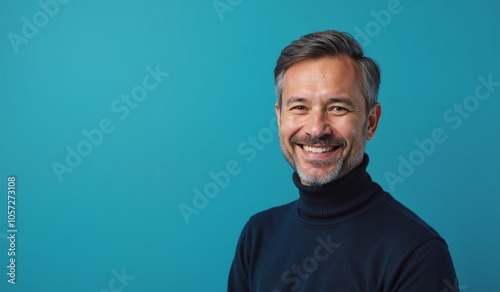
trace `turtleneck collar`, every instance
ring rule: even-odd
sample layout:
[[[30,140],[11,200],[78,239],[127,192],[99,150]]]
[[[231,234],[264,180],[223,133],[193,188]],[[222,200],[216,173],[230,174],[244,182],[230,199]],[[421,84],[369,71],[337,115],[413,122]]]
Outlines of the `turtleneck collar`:
[[[355,168],[339,179],[320,187],[306,186],[302,184],[297,173],[293,172],[293,182],[299,190],[300,197],[297,204],[299,217],[305,222],[313,224],[330,224],[340,222],[364,212],[372,206],[375,200],[377,194],[383,191],[379,185],[374,182],[366,171],[369,160],[368,155],[364,154],[363,161]]]

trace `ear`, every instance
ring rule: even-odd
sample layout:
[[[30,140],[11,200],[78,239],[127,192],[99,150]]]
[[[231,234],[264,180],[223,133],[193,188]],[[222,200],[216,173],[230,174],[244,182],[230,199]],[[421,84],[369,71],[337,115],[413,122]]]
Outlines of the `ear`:
[[[371,140],[374,136],[378,126],[379,121],[381,116],[382,110],[380,103],[377,103],[369,112],[367,119],[367,125],[366,138],[367,140]]]
[[[278,103],[276,103],[275,106],[275,108],[277,119],[278,128],[280,129],[281,127],[281,109]]]

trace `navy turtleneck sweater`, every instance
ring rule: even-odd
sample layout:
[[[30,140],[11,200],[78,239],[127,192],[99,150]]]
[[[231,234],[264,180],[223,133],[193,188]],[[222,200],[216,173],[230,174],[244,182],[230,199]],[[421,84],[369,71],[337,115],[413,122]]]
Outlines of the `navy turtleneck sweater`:
[[[252,216],[243,229],[229,274],[228,291],[234,292],[251,291],[273,292],[286,291],[393,291],[454,292],[459,290],[454,269],[447,245],[437,232],[411,211],[397,201],[372,180],[366,170],[369,157],[365,154],[363,161],[359,166],[338,180],[321,187],[313,187],[302,185],[296,172],[292,180],[299,190],[299,199],[288,204],[270,209]]]

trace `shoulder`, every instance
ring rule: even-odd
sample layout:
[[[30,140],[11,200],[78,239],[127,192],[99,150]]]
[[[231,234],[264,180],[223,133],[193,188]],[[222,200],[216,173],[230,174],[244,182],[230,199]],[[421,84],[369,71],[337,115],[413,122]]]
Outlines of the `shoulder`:
[[[402,252],[410,252],[430,240],[439,242],[446,246],[446,243],[436,230],[416,214],[387,193],[384,192],[382,202],[371,213],[366,215],[365,221],[368,228],[375,228],[380,243],[387,247],[396,248]]]
[[[292,201],[292,202],[282,205],[270,208],[266,210],[258,212],[250,217],[246,224],[244,228],[247,232],[252,233],[260,233],[268,231],[271,232],[290,222],[294,216],[296,208],[296,201]]]
[[[420,217],[407,207],[398,201],[388,193],[385,193],[384,200],[388,215],[399,219],[399,221],[404,227],[408,227],[415,231],[420,231],[421,233],[439,237],[439,233]]]
[[[263,224],[268,224],[276,220],[282,220],[287,217],[294,213],[297,201],[293,201],[286,204],[270,208],[266,210],[257,213],[250,217],[249,223],[258,225]]]

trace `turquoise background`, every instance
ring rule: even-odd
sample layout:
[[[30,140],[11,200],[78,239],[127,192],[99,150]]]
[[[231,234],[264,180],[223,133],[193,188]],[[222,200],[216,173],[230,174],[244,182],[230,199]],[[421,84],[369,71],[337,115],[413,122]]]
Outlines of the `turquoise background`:
[[[375,139],[368,144],[372,177],[441,233],[448,243],[463,291],[490,291],[497,289],[500,267],[499,135],[500,86],[493,87],[487,100],[466,98],[474,93],[481,76],[500,82],[499,1],[335,1],[271,1],[217,0],[218,13],[213,1],[62,1],[41,0],[41,3],[58,3],[49,7],[52,16],[47,16],[39,2],[6,0],[0,3],[0,118],[0,181],[1,186],[0,241],[0,291],[109,291],[108,283],[127,291],[225,291],[226,280],[239,232],[251,214],[298,198],[291,180],[291,170],[281,154],[275,130],[273,68],[282,48],[305,33],[332,28],[354,34],[361,29],[370,40],[357,35],[369,55],[381,65],[383,77],[379,98],[383,106],[382,120]],[[16,286],[7,283],[7,176],[15,175],[17,184]],[[404,178],[398,171],[401,157],[406,160],[419,149],[414,140],[430,139],[437,127],[447,136]],[[149,67],[169,74],[133,108],[117,110],[111,106],[126,106],[119,98],[142,85]],[[67,146],[75,150],[79,142],[88,155],[58,179],[52,163],[66,164]],[[83,130],[97,129],[102,120],[112,122],[112,130],[89,150]],[[12,33],[23,37],[23,17],[40,25],[37,32],[18,45],[11,44]],[[198,203],[199,210],[185,219],[178,206],[192,206],[196,191],[206,192],[213,197]],[[467,118],[453,111],[454,104],[468,103]],[[387,181],[388,172],[401,177],[397,183]],[[221,179],[228,165],[233,174]],[[122,273],[129,277],[120,282],[115,275]],[[381,10],[389,11],[390,19]]]

